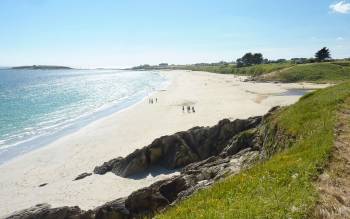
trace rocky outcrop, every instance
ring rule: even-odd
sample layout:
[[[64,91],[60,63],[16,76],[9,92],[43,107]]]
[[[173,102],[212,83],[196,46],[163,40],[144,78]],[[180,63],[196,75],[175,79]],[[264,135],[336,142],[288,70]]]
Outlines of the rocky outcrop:
[[[40,205],[23,211],[17,212],[7,218],[12,219],[30,219],[34,218],[43,219],[59,218],[64,219],[72,218],[77,219],[123,219],[151,217],[170,206],[186,198],[201,189],[207,188],[219,180],[227,176],[236,174],[245,169],[250,167],[255,163],[265,157],[264,142],[267,138],[270,145],[272,138],[270,128],[266,128],[266,119],[279,108],[275,108],[263,117],[255,117],[244,120],[222,120],[214,127],[196,127],[184,132],[180,132],[170,136],[165,136],[157,139],[148,146],[136,151],[124,158],[120,157],[109,161],[100,166],[95,168],[94,173],[103,174],[110,171],[120,176],[127,177],[147,170],[151,167],[156,165],[170,169],[182,167],[180,174],[165,180],[159,181],[145,188],[135,191],[127,197],[114,200],[92,210],[83,211],[77,207],[71,207],[51,208],[47,205]],[[83,173],[81,177],[88,175]]]
[[[71,207],[51,208],[46,204],[42,204],[22,211],[16,212],[6,219],[99,219],[124,219],[149,217],[182,200],[199,190],[208,187],[218,180],[230,175],[235,174],[246,168],[259,159],[259,152],[250,149],[246,149],[234,155],[223,158],[219,156],[214,156],[202,161],[191,164],[182,170],[180,175],[164,180],[157,182],[148,187],[138,190],[134,192],[126,198],[120,198],[105,204],[95,209],[88,211],[84,211],[77,207]]]
[[[50,208],[51,206],[47,204],[40,204],[35,206],[28,209],[27,209],[13,213],[11,216],[7,217],[7,219],[68,219],[72,218],[87,219],[90,217],[85,217],[85,212],[84,212],[78,207],[66,207],[54,208]]]
[[[130,214],[129,210],[125,207],[125,202],[126,198],[120,198],[113,201],[107,203],[97,208],[90,212],[90,215],[92,219],[126,219],[130,218]]]
[[[153,141],[150,145],[135,151],[123,159],[121,157],[108,161],[94,169],[94,173],[99,174],[104,174],[110,171],[119,176],[128,177],[146,170],[153,166],[160,166],[169,169],[174,169],[183,167],[191,163],[200,161],[219,154],[232,139],[236,135],[241,132],[258,126],[261,122],[262,117],[253,117],[246,120],[241,120],[239,119],[232,121],[225,119],[221,121],[216,125],[212,127],[196,127],[184,132],[179,132],[169,136],[164,136]],[[240,144],[241,148],[237,148],[237,144],[232,149],[231,154],[240,150],[249,145]]]

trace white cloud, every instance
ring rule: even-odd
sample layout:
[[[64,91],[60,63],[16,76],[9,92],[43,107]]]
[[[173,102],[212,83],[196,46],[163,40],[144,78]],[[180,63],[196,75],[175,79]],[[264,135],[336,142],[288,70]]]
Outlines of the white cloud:
[[[336,13],[340,13],[345,14],[350,13],[350,3],[348,3],[345,1],[341,1],[335,4],[332,4],[329,6],[332,11]]]
[[[337,41],[341,41],[345,39],[342,37],[337,37],[336,39]]]

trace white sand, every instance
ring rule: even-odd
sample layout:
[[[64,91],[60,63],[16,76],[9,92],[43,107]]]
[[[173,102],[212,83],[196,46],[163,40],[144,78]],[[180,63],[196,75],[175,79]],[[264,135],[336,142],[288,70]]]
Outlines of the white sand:
[[[273,95],[286,91],[286,88],[311,88],[322,87],[326,85],[255,83],[241,82],[242,78],[235,77],[231,75],[212,74],[203,72],[169,71],[164,73],[172,82],[167,90],[157,92],[153,96],[158,98],[158,104],[150,105],[146,100],[122,112],[116,113],[92,123],[76,132],[66,136],[47,146],[22,156],[0,166],[0,216],[41,203],[48,203],[53,206],[78,205],[84,209],[93,208],[104,203],[129,194],[135,190],[146,186],[167,175],[149,176],[144,179],[125,179],[109,173],[103,176],[94,175],[78,181],[71,181],[79,174],[85,172],[91,172],[95,166],[118,156],[124,156],[136,149],[151,143],[155,138],[191,128],[195,126],[204,126],[213,125],[223,118],[235,119],[264,114],[273,106],[291,104],[298,100],[298,96],[279,96]],[[195,114],[182,113],[182,105],[187,103],[194,105],[196,110]],[[44,183],[49,183],[43,187],[37,186]]]

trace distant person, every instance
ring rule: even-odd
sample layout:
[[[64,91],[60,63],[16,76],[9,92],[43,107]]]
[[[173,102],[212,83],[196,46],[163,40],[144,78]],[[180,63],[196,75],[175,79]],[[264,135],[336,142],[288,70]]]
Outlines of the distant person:
[[[155,100],[156,104],[158,100],[156,97]]]
[[[185,107],[183,105],[182,108],[183,114],[185,111]]]
[[[192,108],[192,112],[195,113],[195,110],[193,105]]]
[[[187,111],[189,114],[191,109],[190,106],[187,106]]]

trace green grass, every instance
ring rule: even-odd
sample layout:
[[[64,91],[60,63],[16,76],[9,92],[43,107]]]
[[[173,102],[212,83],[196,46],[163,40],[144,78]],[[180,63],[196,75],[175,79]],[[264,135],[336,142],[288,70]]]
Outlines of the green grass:
[[[242,75],[255,76],[268,73],[286,68],[293,66],[294,65],[289,62],[284,62],[286,63],[278,63],[264,64],[238,68],[234,65],[230,64],[231,65],[194,65],[184,66],[181,68],[194,71],[203,71],[216,73],[231,74]]]
[[[300,81],[319,82],[337,82],[350,79],[350,62],[334,62],[332,63],[318,63],[298,65],[280,72],[271,76],[266,78],[268,80],[272,80],[286,82],[296,82]]]
[[[231,72],[234,74],[243,75],[256,76],[280,70],[294,66],[295,65],[288,62],[284,62],[286,63],[278,63],[264,64],[251,66],[247,67],[236,68]]]
[[[237,68],[236,67],[235,65],[230,64],[228,65],[190,65],[177,67],[177,68],[189,70],[196,71],[203,71],[215,73],[230,74],[232,73],[233,69]]]
[[[334,141],[334,135],[333,131],[336,121],[336,111],[346,98],[350,97],[350,81],[335,86],[308,94],[297,103],[282,110],[269,121],[269,126],[277,127],[285,133],[296,137],[295,142],[287,149],[274,155],[268,160],[253,167],[239,174],[228,178],[216,184],[210,188],[197,193],[190,198],[173,207],[157,217],[162,219],[171,218],[275,218],[307,218],[314,208],[318,195],[313,185],[314,181],[327,161]]]
[[[336,62],[317,63],[303,64],[293,64],[290,62],[278,63],[264,64],[238,68],[234,65],[230,64],[214,65],[191,65],[179,67],[176,68],[191,70],[196,71],[204,71],[216,73],[230,74],[252,76],[260,76],[265,75],[262,80],[272,81],[291,82],[295,82],[304,81],[321,83],[330,82],[334,82],[336,83],[341,81],[350,79],[350,61],[340,61]],[[268,75],[266,74],[273,72],[275,74]]]

